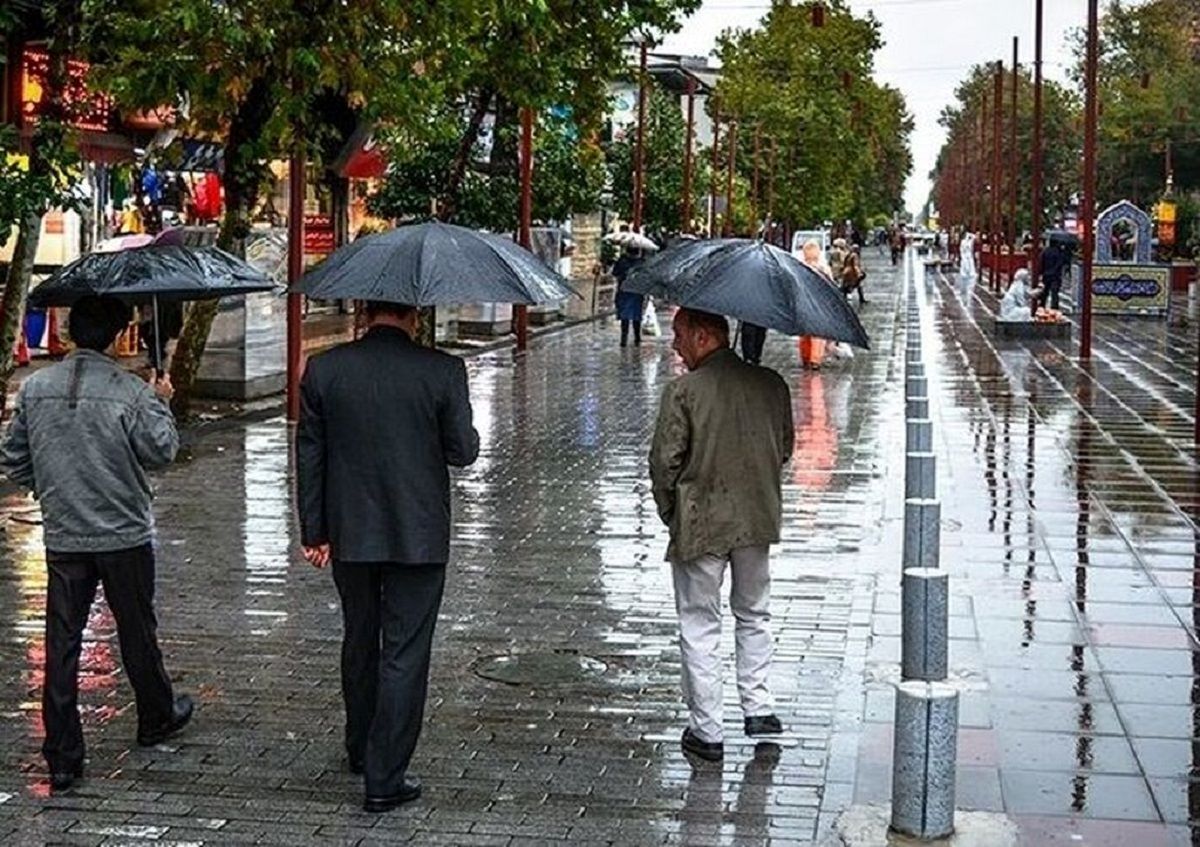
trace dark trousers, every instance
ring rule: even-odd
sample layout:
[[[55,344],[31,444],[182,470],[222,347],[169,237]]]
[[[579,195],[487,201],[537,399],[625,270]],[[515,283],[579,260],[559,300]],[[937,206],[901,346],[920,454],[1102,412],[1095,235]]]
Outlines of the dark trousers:
[[[1040,297],[1040,304],[1044,307],[1048,302],[1051,309],[1059,310],[1061,288],[1063,280],[1060,276],[1059,278],[1055,279],[1048,278],[1043,281],[1046,289]]]
[[[621,332],[621,338],[620,342],[621,346],[626,346],[628,342],[628,338],[630,327],[632,326],[635,345],[640,345],[641,341],[641,321],[620,320]]]
[[[749,323],[743,322],[740,327],[741,333],[741,348],[743,361],[753,364],[760,364],[767,334],[766,328]]]
[[[165,670],[157,639],[157,622],[154,611],[155,559],[151,544],[130,549],[99,553],[63,553],[47,551],[48,579],[46,622],[45,673],[42,707],[45,730],[43,754],[52,772],[71,772],[82,765],[85,747],[77,705],[79,665],[83,634],[99,583],[103,584],[105,597],[116,623],[123,665],[134,691],[137,708],[139,732],[157,730],[171,719],[174,698],[171,682]]]
[[[342,603],[344,630],[342,653],[342,687],[346,713],[345,745],[350,759],[364,763],[367,796],[388,796],[399,791],[421,731],[426,698],[432,640],[443,593],[445,564],[419,565],[384,563],[334,562],[333,575]]]

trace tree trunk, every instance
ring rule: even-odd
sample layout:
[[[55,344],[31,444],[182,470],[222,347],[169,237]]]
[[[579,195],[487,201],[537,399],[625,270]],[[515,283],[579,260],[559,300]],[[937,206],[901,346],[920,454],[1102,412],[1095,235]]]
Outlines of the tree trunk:
[[[15,370],[14,348],[19,332],[23,331],[23,320],[27,295],[41,233],[42,214],[29,214],[20,223],[12,260],[8,268],[2,298],[0,302],[0,417],[7,407],[7,386]]]
[[[448,175],[444,195],[439,203],[438,220],[449,221],[456,212],[459,198],[466,173],[471,163],[471,154],[478,140],[486,114],[494,95],[493,90],[485,88],[478,94],[477,98]]]
[[[244,256],[244,240],[250,229],[250,213],[256,201],[263,176],[263,165],[249,158],[250,145],[258,140],[270,117],[275,104],[266,80],[255,80],[231,123],[225,146],[225,210],[217,240],[218,247],[237,256]],[[204,300],[193,303],[187,310],[183,326],[172,358],[170,374],[175,391],[171,408],[178,419],[186,418],[190,411],[194,383],[219,305],[219,300]]]

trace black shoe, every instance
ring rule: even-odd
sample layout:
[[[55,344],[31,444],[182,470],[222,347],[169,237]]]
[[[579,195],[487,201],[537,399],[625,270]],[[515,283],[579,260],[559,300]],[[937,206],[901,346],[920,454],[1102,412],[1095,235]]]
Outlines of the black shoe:
[[[64,771],[52,771],[50,775],[50,779],[52,791],[57,793],[69,790],[77,779],[81,778],[83,773],[83,765],[81,764],[72,769]]]
[[[165,725],[153,730],[139,732],[137,740],[140,746],[154,746],[164,741],[178,732],[189,722],[192,717],[194,709],[194,703],[189,695],[180,695],[174,700],[172,717]]]
[[[683,750],[708,761],[719,761],[723,759],[724,748],[722,742],[706,742],[697,737],[690,728],[684,730],[681,741]]]
[[[421,784],[417,780],[406,777],[400,791],[391,795],[375,797],[369,795],[365,797],[363,808],[367,813],[384,813],[392,810],[405,803],[413,801],[419,798],[422,792]]]
[[[783,728],[780,719],[774,715],[767,715],[763,716],[758,716],[746,717],[744,721],[744,731],[747,736],[752,736],[778,734],[782,734]]]

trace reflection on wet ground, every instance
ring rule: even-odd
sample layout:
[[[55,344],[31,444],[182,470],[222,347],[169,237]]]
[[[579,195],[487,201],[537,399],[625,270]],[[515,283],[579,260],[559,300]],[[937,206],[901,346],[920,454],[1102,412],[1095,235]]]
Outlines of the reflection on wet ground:
[[[287,430],[278,420],[224,429],[194,442],[192,460],[160,476],[159,611],[168,667],[202,707],[194,727],[176,742],[149,751],[132,746],[135,717],[106,606],[98,604],[89,623],[82,696],[89,747],[88,778],[70,795],[48,799],[38,749],[44,565],[35,510],[11,497],[0,557],[3,770],[0,774],[0,840],[19,843],[434,843],[799,844],[829,835],[837,814],[852,804],[887,801],[892,697],[899,656],[899,580],[904,444],[899,273],[872,264],[865,318],[876,348],[813,373],[799,369],[794,341],[773,335],[765,359],[788,378],[795,401],[796,455],[785,476],[785,531],[774,562],[775,692],[791,735],[777,747],[742,738],[730,673],[726,761],[721,766],[688,762],[677,747],[682,723],[674,606],[644,460],[660,390],[676,371],[666,336],[622,351],[613,326],[585,326],[542,338],[523,361],[502,351],[468,361],[483,452],[478,464],[457,476],[453,565],[437,641],[427,729],[413,767],[427,788],[419,804],[378,819],[358,812],[360,783],[344,769],[338,675],[339,615],[329,576],[296,563]],[[953,283],[930,279],[922,290],[944,522],[942,563],[952,572],[951,666],[963,690],[959,806],[1010,813],[1033,844],[1074,836],[1083,844],[1186,843],[1200,804],[1194,747],[1200,711],[1196,667],[1196,454],[1190,443],[1195,342],[1185,301],[1171,323],[1098,321],[1096,360],[1082,369],[1069,345],[996,343],[988,329],[996,298],[977,287],[965,301]]]

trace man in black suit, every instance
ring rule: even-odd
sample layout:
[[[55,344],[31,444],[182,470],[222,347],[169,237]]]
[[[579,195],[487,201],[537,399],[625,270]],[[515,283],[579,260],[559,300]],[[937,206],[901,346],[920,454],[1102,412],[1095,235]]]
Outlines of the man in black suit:
[[[331,564],[343,611],[342,685],[346,711],[345,743],[352,772],[365,774],[365,810],[383,813],[420,795],[420,784],[406,774],[422,725],[433,633],[441,602],[449,551],[451,512],[448,466],[465,467],[477,459],[480,438],[473,427],[465,366],[459,358],[415,344],[419,315],[414,307],[374,301],[366,303],[368,329],[364,337],[310,359],[301,384],[301,414],[297,439],[298,500],[304,557],[318,569]]]

